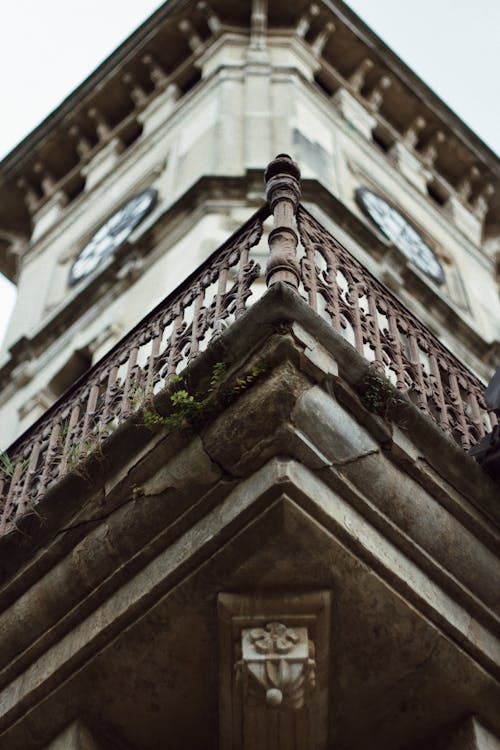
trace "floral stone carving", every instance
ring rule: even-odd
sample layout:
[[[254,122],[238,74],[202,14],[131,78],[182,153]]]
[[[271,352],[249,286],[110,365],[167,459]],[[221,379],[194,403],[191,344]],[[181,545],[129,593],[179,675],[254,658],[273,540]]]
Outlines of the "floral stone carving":
[[[236,664],[238,680],[242,687],[244,700],[250,703],[265,703],[268,707],[295,710],[302,708],[309,694],[314,690],[316,669],[314,657],[314,644],[309,640],[307,627],[297,627],[291,628],[280,622],[270,622],[263,628],[243,628],[241,632],[241,658]]]

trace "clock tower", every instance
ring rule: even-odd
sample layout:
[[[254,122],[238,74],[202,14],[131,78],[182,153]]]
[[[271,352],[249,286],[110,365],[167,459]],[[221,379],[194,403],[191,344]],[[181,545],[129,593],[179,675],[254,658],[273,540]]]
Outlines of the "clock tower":
[[[0,409],[4,447],[33,421],[191,271],[258,206],[260,174],[273,155],[286,150],[302,165],[305,201],[314,213],[463,360],[481,377],[488,378],[498,355],[500,317],[496,264],[500,207],[494,155],[370,32],[365,29],[345,5],[273,3],[272,9],[257,1],[235,5],[223,3],[167,3],[1,163],[1,269],[18,284],[17,302],[0,361]]]
[[[79,283],[95,270],[98,266],[120,246],[125,242],[134,229],[147,215],[152,210],[157,198],[157,191],[153,189],[147,189],[130,199],[115,212],[96,232],[80,252],[74,261],[69,272],[68,285],[73,286]]]
[[[482,393],[499,359],[500,187],[496,155],[340,0],[168,0],[0,164],[0,269],[18,284],[17,304],[0,358],[0,738],[1,750],[257,750],[416,750],[492,750],[500,747],[498,609],[498,487],[490,466],[498,467],[498,383]]]

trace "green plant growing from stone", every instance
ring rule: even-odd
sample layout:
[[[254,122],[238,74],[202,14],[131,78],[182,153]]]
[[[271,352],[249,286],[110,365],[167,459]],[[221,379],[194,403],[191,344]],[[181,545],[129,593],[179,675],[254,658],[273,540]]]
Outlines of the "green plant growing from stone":
[[[71,442],[66,446],[66,442],[69,430],[69,423],[63,423],[58,437],[56,452],[54,458],[57,463],[61,463],[64,459],[66,463],[66,473],[73,473],[84,478],[89,478],[88,472],[84,466],[85,460],[91,456],[102,455],[102,436],[94,435],[90,434],[88,438],[83,441]]]
[[[6,478],[10,478],[13,476],[15,468],[7,453],[1,451],[0,456],[0,476],[2,475]]]
[[[361,384],[362,390],[361,401],[369,410],[389,420],[393,412],[398,406],[407,405],[407,400],[396,392],[394,387],[386,378],[372,367],[365,376]]]
[[[16,468],[16,464],[14,464],[6,452],[0,452],[0,478],[11,479],[14,475]],[[22,461],[19,473],[19,478],[25,473],[27,469],[30,461],[26,459]]]
[[[188,392],[182,375],[174,375],[170,380],[171,393],[169,397],[170,409],[167,415],[160,414],[151,406],[143,409],[143,422],[149,428],[165,427],[170,432],[188,432],[199,427],[220,405],[230,403],[253,384],[268,369],[261,364],[253,366],[247,371],[233,380],[230,384],[226,383],[227,365],[223,362],[217,362],[213,367],[207,389],[201,395]],[[86,440],[66,443],[70,428],[68,422],[62,422],[53,459],[58,463],[65,461],[66,473],[73,473],[88,479],[88,473],[85,467],[85,460],[91,456],[102,455],[102,442],[107,436],[107,432],[97,435],[90,434]],[[0,452],[0,478],[12,479],[17,465],[13,463],[6,452]],[[137,381],[133,381],[131,390],[133,395],[130,401],[136,408],[145,403],[145,390],[141,388]],[[25,472],[29,463],[26,459],[22,464],[19,477]]]
[[[148,428],[165,427],[170,432],[178,431],[182,433],[198,427],[211,415],[220,404],[228,404],[257,380],[267,369],[262,365],[255,365],[241,376],[237,378],[230,384],[225,383],[227,365],[223,362],[217,362],[213,367],[207,390],[202,395],[190,393],[185,386],[184,378],[177,374],[170,379],[170,386],[174,389],[169,398],[171,411],[165,416],[152,409],[144,410],[144,423]]]
[[[14,474],[15,467],[9,457],[7,453],[0,453],[0,476],[3,476],[7,479],[11,479]]]

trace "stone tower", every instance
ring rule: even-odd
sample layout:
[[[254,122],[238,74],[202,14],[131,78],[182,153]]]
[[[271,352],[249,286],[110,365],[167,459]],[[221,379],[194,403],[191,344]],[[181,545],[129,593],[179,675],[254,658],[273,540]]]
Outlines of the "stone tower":
[[[314,3],[169,0],[0,165],[0,269],[19,284],[17,305],[0,360],[1,495],[0,558],[0,738],[6,750],[127,748],[131,750],[364,748],[488,750],[499,747],[498,630],[498,486],[467,453],[481,438],[498,435],[497,414],[483,399],[483,385],[498,362],[500,331],[498,276],[500,205],[497,160],[485,145],[339,0]]]

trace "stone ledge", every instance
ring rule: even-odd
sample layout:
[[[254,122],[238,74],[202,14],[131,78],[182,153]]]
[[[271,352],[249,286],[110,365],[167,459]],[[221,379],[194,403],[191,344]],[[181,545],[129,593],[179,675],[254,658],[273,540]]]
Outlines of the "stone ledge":
[[[291,291],[278,285],[210,345],[189,368],[189,386],[203,389],[215,365],[230,354],[229,377],[259,361],[266,366],[265,374],[231,404],[221,404],[195,437],[150,433],[137,416],[122,426],[103,448],[105,461],[89,461],[83,476],[71,476],[54,485],[35,517],[22,518],[22,531],[14,531],[0,541],[0,553],[14,552],[5,569],[0,601],[7,610],[0,618],[4,640],[0,647],[5,667],[0,677],[4,686],[3,705],[14,720],[60,684],[143,617],[163,597],[183,584],[197,567],[234,544],[244,529],[267,523],[265,538],[275,529],[296,529],[299,540],[301,522],[337,541],[400,596],[483,669],[496,673],[495,566],[498,534],[492,519],[497,509],[496,489],[481,469],[410,403],[394,410],[392,423],[368,411],[357,394],[369,365]],[[169,402],[165,392],[155,402],[161,412]]]

